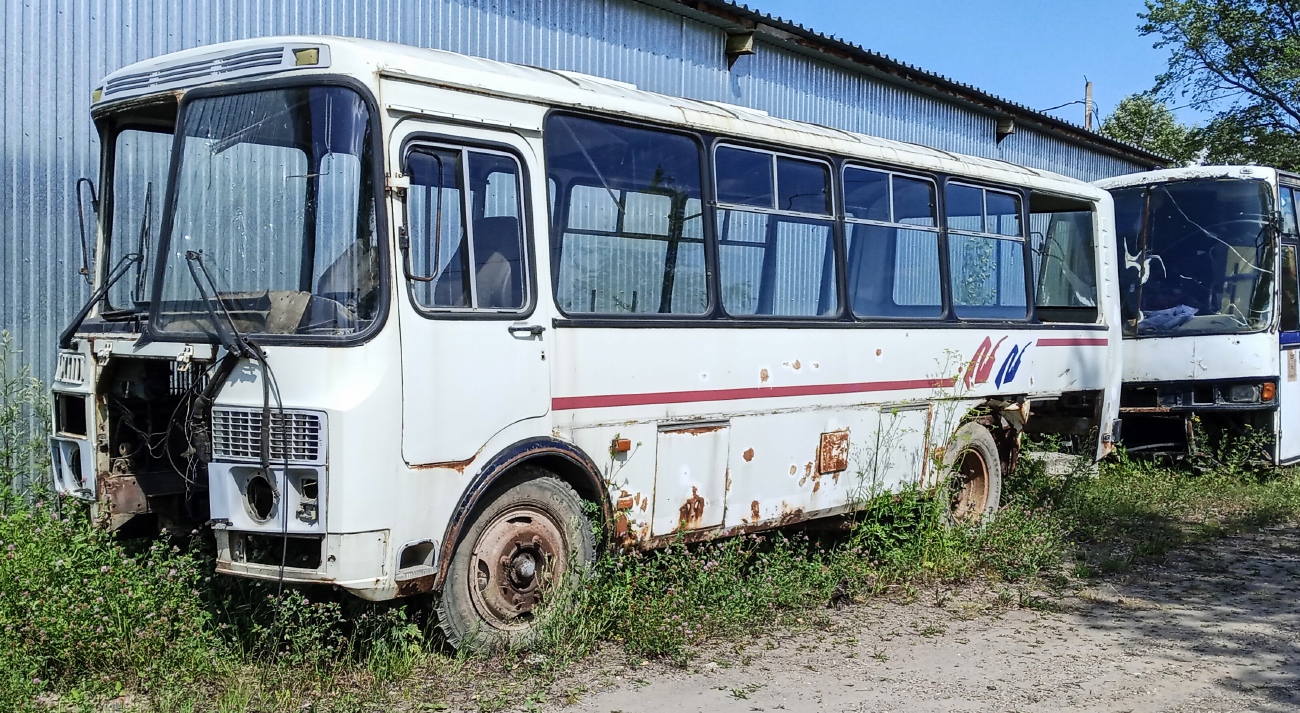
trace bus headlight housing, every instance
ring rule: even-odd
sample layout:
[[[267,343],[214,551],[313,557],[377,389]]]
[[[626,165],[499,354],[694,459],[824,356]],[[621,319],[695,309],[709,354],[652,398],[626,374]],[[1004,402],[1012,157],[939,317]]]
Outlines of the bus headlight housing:
[[[1221,394],[1226,402],[1234,404],[1241,404],[1256,403],[1260,402],[1263,390],[1261,386],[1252,384],[1238,384],[1225,387],[1221,389]]]

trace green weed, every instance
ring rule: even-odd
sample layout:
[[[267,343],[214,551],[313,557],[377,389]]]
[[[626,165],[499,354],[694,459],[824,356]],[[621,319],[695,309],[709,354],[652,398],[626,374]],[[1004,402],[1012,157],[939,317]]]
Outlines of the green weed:
[[[685,666],[707,641],[722,639],[753,643],[776,626],[828,627],[828,610],[883,595],[907,602],[929,594],[942,607],[956,586],[975,579],[991,582],[1002,606],[1052,610],[1056,603],[1041,593],[1070,578],[1094,578],[1164,557],[1170,550],[1248,528],[1300,518],[1300,480],[1295,471],[1258,468],[1255,442],[1221,441],[1206,459],[1183,469],[1119,456],[1094,477],[1084,465],[1058,477],[1028,459],[1006,477],[998,519],[983,526],[950,525],[940,502],[920,487],[890,493],[865,488],[858,512],[838,531],[786,531],[602,557],[577,584],[552,594],[540,628],[528,646],[484,660],[439,650],[428,600],[375,606],[330,590],[289,587],[213,575],[213,544],[201,536],[181,541],[129,542],[92,527],[83,505],[49,499],[44,472],[45,389],[15,365],[7,336],[1,340],[0,481],[28,488],[29,498],[0,488],[0,709],[95,709],[124,693],[137,697],[125,708],[160,711],[359,711],[392,706],[395,688],[422,710],[443,710],[449,697],[482,710],[496,710],[515,700],[541,705],[545,689],[566,667],[613,645],[635,666],[653,657]],[[570,687],[554,695],[572,703],[581,691]],[[941,626],[918,628],[920,636],[944,636]],[[731,695],[742,699],[754,691],[737,688]]]

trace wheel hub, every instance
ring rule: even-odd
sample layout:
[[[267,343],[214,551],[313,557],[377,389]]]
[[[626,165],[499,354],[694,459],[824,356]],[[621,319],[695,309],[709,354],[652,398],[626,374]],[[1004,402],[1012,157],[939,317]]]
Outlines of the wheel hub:
[[[533,616],[533,611],[542,601],[548,585],[562,575],[567,566],[567,546],[562,529],[549,514],[532,507],[518,507],[502,513],[484,528],[475,544],[471,561],[472,572],[471,599],[483,620],[498,629],[516,630],[526,628]]]

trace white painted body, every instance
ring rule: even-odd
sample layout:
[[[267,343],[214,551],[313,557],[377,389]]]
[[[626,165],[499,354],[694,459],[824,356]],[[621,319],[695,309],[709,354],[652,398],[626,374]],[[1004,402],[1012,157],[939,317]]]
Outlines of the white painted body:
[[[432,540],[444,553],[458,505],[485,466],[523,440],[549,439],[575,445],[595,464],[627,537],[651,546],[684,530],[713,535],[846,511],[867,491],[924,482],[942,448],[968,411],[990,399],[1053,398],[1069,391],[1101,394],[1099,456],[1109,450],[1109,429],[1118,412],[1120,340],[1110,197],[1092,186],[1044,172],[773,118],[746,109],[660,96],[597,78],[503,64],[441,52],[346,38],[256,39],[184,52],[122,70],[127,73],[275,43],[328,46],[328,67],[285,69],[279,75],[341,74],[362,81],[379,103],[387,172],[398,175],[403,141],[418,132],[507,145],[519,153],[528,177],[535,304],[520,320],[431,319],[416,310],[406,290],[394,229],[404,220],[400,194],[388,194],[388,316],[373,339],[345,348],[278,346],[266,349],[285,408],[322,412],[328,423],[328,479],[320,528],[328,555],[318,571],[250,564],[231,557],[227,530],[218,533],[221,572],[291,581],[336,583],[370,599],[398,594],[397,562],[403,544]],[[1084,325],[935,324],[921,327],[847,324],[784,326],[598,326],[562,320],[552,296],[542,120],[556,106],[627,117],[920,170],[936,171],[1092,201],[1096,204],[1098,322]],[[220,391],[218,406],[262,408],[262,373],[255,365],[243,364]],[[239,520],[239,489],[212,485],[213,517],[230,519],[229,529],[279,534],[284,523]],[[848,468],[818,473],[819,440],[838,431],[848,433]],[[968,363],[986,340],[993,347],[983,378]],[[90,365],[103,340],[85,339],[77,347]],[[510,333],[511,327],[541,326],[540,334]],[[619,439],[630,440],[631,450],[619,454],[611,447]],[[185,345],[153,344],[172,356]],[[135,338],[121,338],[113,349],[131,349]],[[1019,368],[1007,364],[1015,346]]]

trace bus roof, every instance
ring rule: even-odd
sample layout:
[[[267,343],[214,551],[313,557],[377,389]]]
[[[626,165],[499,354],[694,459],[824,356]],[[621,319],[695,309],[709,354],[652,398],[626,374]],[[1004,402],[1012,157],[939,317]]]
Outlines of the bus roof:
[[[1014,184],[1095,199],[1105,195],[1088,183],[1058,174],[997,160],[949,152],[930,147],[774,117],[761,110],[721,102],[681,98],[642,90],[631,84],[570,71],[546,69],[474,57],[453,52],[357,38],[307,35],[257,38],[210,45],[164,55],[132,64],[106,76],[100,88],[96,114],[120,100],[215,83],[287,73],[318,74],[349,74],[419,82],[539,104],[583,110],[679,126],[896,165]],[[297,66],[294,50],[320,48],[317,65]]]
[[[1094,185],[1107,190],[1123,187],[1209,178],[1222,178],[1248,180],[1254,179],[1276,182],[1279,172],[1274,168],[1262,166],[1221,165],[1217,166],[1195,166],[1148,171],[1104,179],[1094,182]]]

